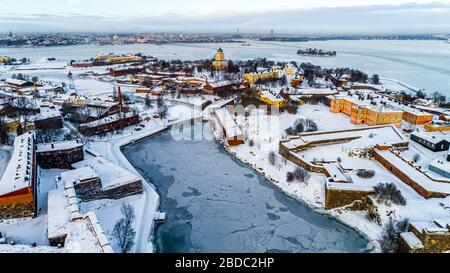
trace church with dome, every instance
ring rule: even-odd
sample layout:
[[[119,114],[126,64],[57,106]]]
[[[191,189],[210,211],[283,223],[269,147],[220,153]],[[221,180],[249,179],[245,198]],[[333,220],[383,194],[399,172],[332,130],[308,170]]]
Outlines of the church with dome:
[[[216,54],[212,63],[213,69],[219,71],[226,70],[228,67],[228,61],[226,60],[225,59],[223,51],[221,48],[219,48]]]

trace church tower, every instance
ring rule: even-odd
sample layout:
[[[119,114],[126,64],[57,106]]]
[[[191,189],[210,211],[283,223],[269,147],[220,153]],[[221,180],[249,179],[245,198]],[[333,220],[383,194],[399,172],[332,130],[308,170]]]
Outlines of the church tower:
[[[216,54],[212,63],[213,69],[218,71],[225,70],[228,68],[228,62],[229,61],[225,60],[223,49],[219,48]]]

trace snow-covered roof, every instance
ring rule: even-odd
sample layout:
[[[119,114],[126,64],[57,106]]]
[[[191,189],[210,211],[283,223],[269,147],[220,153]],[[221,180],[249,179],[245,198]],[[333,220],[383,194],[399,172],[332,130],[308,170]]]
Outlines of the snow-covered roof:
[[[407,112],[413,114],[417,116],[428,116],[432,115],[420,109],[401,103],[393,101],[388,98],[381,95],[377,94],[372,90],[358,90],[350,97],[347,92],[342,92],[337,95],[328,96],[328,98],[333,99],[339,99],[348,101],[353,103],[360,107],[365,107],[373,110],[379,112]],[[361,99],[359,95],[363,96],[365,99]],[[370,95],[370,99],[366,98]]]
[[[63,142],[56,142],[52,143],[40,144],[37,147],[36,152],[47,152],[58,151],[71,150],[75,148],[83,147],[83,144],[76,141],[65,141]]]
[[[295,89],[295,92],[298,92],[299,95],[328,95],[337,93],[337,91],[329,88],[298,88],[300,89]]]
[[[450,122],[446,121],[439,120],[435,120],[431,122],[431,125],[435,127],[450,127]]]
[[[449,229],[450,232],[450,217],[446,217],[448,218],[439,218],[434,220],[435,223],[439,226],[443,228]]]
[[[47,229],[49,238],[56,238],[64,236],[68,233],[67,224],[70,220],[69,215],[68,204],[66,199],[62,190],[53,190],[48,193],[48,218],[47,223],[48,227]]]
[[[71,185],[81,183],[84,181],[97,178],[100,178],[98,174],[93,168],[89,166],[84,166],[86,167],[80,167],[73,170],[62,173],[61,173],[60,177],[66,188],[70,188]]]
[[[89,167],[90,168],[89,172],[91,172],[90,175],[94,175],[94,173],[100,177],[103,189],[106,190],[141,181],[140,177],[121,167],[106,159],[102,157],[94,157],[96,158],[87,159],[76,163],[72,165],[75,169],[84,168],[87,172]]]
[[[424,247],[421,241],[417,237],[414,233],[410,232],[403,232],[405,233],[401,233],[400,235],[406,243],[411,249],[420,249]]]
[[[271,90],[264,90],[260,92],[262,96],[266,97],[272,101],[280,102],[285,100],[280,96],[280,95]]]
[[[410,135],[413,136],[413,135],[419,138],[429,142],[433,144],[437,144],[445,140],[445,139],[435,134],[420,131],[418,132],[414,132]]]
[[[7,79],[6,82],[8,84],[20,86],[24,85],[30,82],[27,81],[18,79]]]
[[[365,146],[373,146],[377,144],[392,144],[406,141],[402,135],[394,126],[374,126],[372,127],[363,128],[355,130],[322,131],[321,132],[305,133],[299,134],[298,136],[290,138],[288,141],[282,142],[282,145],[291,150],[295,149],[302,145],[313,142],[325,142],[328,140],[339,140],[343,139],[347,140],[353,138],[360,138],[365,140]]]
[[[232,81],[226,80],[219,80],[217,81],[212,81],[208,82],[209,85],[214,88],[217,88],[225,86],[232,85],[233,83]]]
[[[19,254],[30,253],[46,253],[44,254],[53,253],[67,253],[67,250],[63,248],[59,248],[47,246],[40,246],[34,247],[30,245],[11,245],[7,244],[3,245],[0,244],[0,253],[15,253]]]
[[[394,166],[400,170],[411,179],[427,191],[439,193],[450,194],[450,183],[446,183],[436,182],[432,180],[424,174],[409,164],[404,160],[390,151],[377,151],[377,154],[389,162]]]
[[[414,221],[409,224],[412,226],[420,232],[427,233],[440,233],[442,234],[449,233],[449,229],[447,227],[443,227],[434,221]]]
[[[383,113],[403,113],[403,110],[400,110],[390,106],[380,105],[382,104],[376,104],[378,105],[374,105],[362,106],[368,109],[372,110],[376,112]]]
[[[331,182],[327,181],[326,184],[327,189],[343,190],[354,191],[367,192],[369,193],[374,191],[373,184],[374,183],[347,183],[335,182]]]
[[[32,186],[32,173],[34,162],[33,149],[34,151],[34,137],[32,133],[27,133],[16,137],[14,143],[14,150],[8,165],[5,170],[3,175],[0,181],[0,196],[5,195],[9,193],[15,192],[28,187]]]
[[[47,222],[48,238],[55,238],[67,236],[65,241],[64,250],[66,252],[81,253],[97,253],[104,252],[100,244],[95,232],[94,226],[91,222],[88,216],[82,216],[80,213],[78,218],[72,218],[74,205],[69,203],[69,199],[73,198],[68,196],[68,191],[61,188],[50,191],[48,195],[48,220]]]
[[[450,162],[442,159],[440,157],[429,164],[430,167],[433,167],[446,172],[446,173],[450,174]]]
[[[333,182],[348,182],[348,181],[347,177],[343,174],[342,170],[336,165],[338,164],[323,164],[323,166],[329,175],[329,178],[332,179]]]
[[[142,65],[138,66],[123,66],[125,67],[116,66],[112,68],[110,68],[114,71],[125,71],[137,69],[142,69],[146,68]]]
[[[106,124],[112,123],[125,118],[130,118],[137,115],[132,112],[127,112],[129,113],[120,113],[116,114],[97,120],[87,123],[81,124],[80,127],[87,127],[87,128],[91,127],[95,127]]]
[[[41,107],[40,110],[40,114],[36,115],[35,120],[43,120],[57,117],[61,117],[61,114],[59,110],[54,108],[46,107]]]
[[[215,110],[215,116],[217,117],[218,121],[223,128],[226,132],[227,139],[228,138],[232,138],[242,136],[243,134],[241,130],[238,126],[235,120],[231,115],[226,108],[223,108]]]

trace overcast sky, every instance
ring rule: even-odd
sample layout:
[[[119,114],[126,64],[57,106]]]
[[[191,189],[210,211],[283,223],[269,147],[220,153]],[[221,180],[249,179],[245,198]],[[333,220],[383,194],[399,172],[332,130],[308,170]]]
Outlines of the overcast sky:
[[[407,32],[450,32],[450,0],[434,1],[424,0],[319,0],[164,0],[46,0],[0,0],[0,32],[13,31],[17,32],[30,31],[102,31],[119,32],[146,31],[170,31],[233,32],[239,27],[242,33],[259,32],[267,33],[271,29],[278,33],[356,33]]]

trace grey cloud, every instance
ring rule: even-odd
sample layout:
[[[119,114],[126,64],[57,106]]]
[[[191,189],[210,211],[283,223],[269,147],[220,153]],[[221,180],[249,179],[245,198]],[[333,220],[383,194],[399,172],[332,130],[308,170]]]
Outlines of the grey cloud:
[[[34,14],[30,16],[11,15],[2,17],[0,21],[0,31],[60,31],[108,31],[112,32],[127,31],[184,31],[221,32],[233,32],[237,26],[244,32],[267,32],[271,27],[279,33],[347,33],[400,32],[450,32],[450,5],[441,3],[419,4],[412,3],[399,5],[382,5],[332,8],[319,8],[304,10],[290,10],[269,12],[213,14],[205,16],[196,16],[172,14],[153,16],[127,17],[107,16],[96,16],[68,13],[55,15],[47,14]]]

